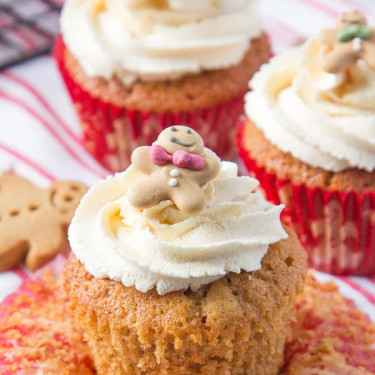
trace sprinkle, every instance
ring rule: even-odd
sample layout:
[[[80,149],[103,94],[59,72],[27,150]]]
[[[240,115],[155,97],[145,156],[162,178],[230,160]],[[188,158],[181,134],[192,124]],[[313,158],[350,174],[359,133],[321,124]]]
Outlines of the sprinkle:
[[[170,171],[170,176],[175,177],[179,176],[179,171],[176,169],[174,169]]]
[[[362,48],[362,40],[359,38],[357,37],[353,39],[353,50],[356,51],[360,51]]]
[[[169,186],[173,187],[177,186],[177,179],[173,178],[169,180]]]

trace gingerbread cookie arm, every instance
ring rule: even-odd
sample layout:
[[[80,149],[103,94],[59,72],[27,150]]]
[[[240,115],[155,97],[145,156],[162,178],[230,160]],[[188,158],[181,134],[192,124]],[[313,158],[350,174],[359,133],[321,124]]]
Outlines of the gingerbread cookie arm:
[[[334,47],[332,51],[328,52],[324,57],[322,63],[322,69],[327,72],[336,74],[345,70],[350,64],[354,63],[358,59],[360,55],[360,51],[354,50],[351,42],[343,43]]]
[[[169,189],[168,185],[163,178],[156,174],[151,174],[148,179],[128,189],[127,197],[132,206],[141,209],[149,208],[163,200],[169,199]]]
[[[197,214],[205,208],[206,204],[206,197],[204,192],[201,187],[192,180],[188,178],[183,178],[180,184],[174,188],[170,189],[170,193],[171,197],[178,209],[186,214],[191,215]]]
[[[328,30],[322,30],[318,35],[317,40],[318,40],[324,44],[328,45],[326,46],[331,46],[335,43],[336,39],[336,31]]]
[[[150,174],[155,171],[158,167],[158,166],[153,163],[150,159],[149,153],[150,147],[148,146],[141,146],[143,147],[139,147],[134,150],[131,156],[132,163],[137,169],[146,174]]]
[[[205,163],[205,167],[197,174],[195,178],[199,185],[205,184],[211,180],[216,177],[220,170],[221,166],[221,162],[219,158],[214,152],[207,148],[205,148],[204,151],[205,155],[204,156]]]
[[[362,57],[366,62],[371,69],[375,70],[375,29],[374,31],[374,36],[370,39],[372,40],[367,41],[363,44],[363,48]]]

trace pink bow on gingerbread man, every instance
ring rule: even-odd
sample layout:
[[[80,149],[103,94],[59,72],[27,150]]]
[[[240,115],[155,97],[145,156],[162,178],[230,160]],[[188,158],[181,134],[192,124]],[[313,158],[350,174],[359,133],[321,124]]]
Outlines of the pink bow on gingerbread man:
[[[188,152],[184,150],[179,150],[173,153],[173,155],[169,154],[164,148],[155,144],[150,147],[149,151],[149,155],[152,162],[158,165],[163,165],[168,162],[172,162],[176,166],[180,168],[186,168],[194,170],[201,170],[205,167],[205,162],[203,158],[199,155]]]

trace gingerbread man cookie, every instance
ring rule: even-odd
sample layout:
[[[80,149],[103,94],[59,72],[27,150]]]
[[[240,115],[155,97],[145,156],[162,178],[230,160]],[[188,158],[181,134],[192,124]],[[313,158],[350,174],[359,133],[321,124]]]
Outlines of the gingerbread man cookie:
[[[338,17],[337,22],[336,29],[322,31],[317,39],[323,44],[324,50],[322,65],[323,70],[329,73],[338,73],[343,71],[350,65],[360,59],[364,60],[371,69],[375,69],[375,30],[368,27],[365,15],[357,11],[345,13]]]
[[[204,147],[203,140],[197,132],[186,126],[172,126],[162,131],[157,140],[152,146],[145,146],[137,148],[132,155],[133,166],[150,177],[128,190],[128,200],[134,207],[142,209],[150,207],[164,200],[172,200],[180,211],[187,214],[196,214],[203,210],[206,204],[206,197],[203,191],[202,186],[214,178],[220,170],[221,162],[214,152]]]
[[[59,253],[65,252],[68,248],[67,241],[67,230],[76,208],[87,188],[81,184],[74,182],[56,182],[46,189],[38,188],[25,179],[13,173],[6,173],[0,177],[0,272],[13,267],[24,260],[28,269],[35,270],[43,265]]]

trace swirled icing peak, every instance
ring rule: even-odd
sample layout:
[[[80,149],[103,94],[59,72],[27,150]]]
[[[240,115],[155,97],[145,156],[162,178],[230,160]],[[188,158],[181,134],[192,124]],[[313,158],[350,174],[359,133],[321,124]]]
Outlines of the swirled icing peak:
[[[245,107],[248,117],[255,122],[269,140],[283,151],[289,152],[296,158],[314,167],[319,167],[329,171],[336,172],[351,168],[360,168],[372,173],[375,169],[375,36],[363,30],[363,39],[355,41],[357,37],[348,36],[346,41],[338,41],[338,31],[344,30],[343,25],[365,25],[365,17],[356,11],[340,16],[337,29],[327,30],[310,39],[303,45],[274,58],[256,74],[250,84],[253,90],[247,94]],[[360,43],[360,49],[353,49],[355,43]]]
[[[197,74],[203,71],[224,68],[235,65],[241,61],[250,45],[251,39],[261,35],[254,17],[254,8],[255,0],[94,0],[67,0],[62,13],[61,22],[62,33],[66,45],[77,59],[87,75],[108,78],[117,75],[126,85],[130,85],[136,80],[149,81],[171,79],[176,79],[189,74]]]
[[[224,276],[229,272],[254,271],[261,267],[261,260],[268,250],[269,245],[287,237],[279,219],[283,205],[276,206],[266,201],[260,193],[254,191],[258,185],[257,181],[249,177],[237,177],[237,164],[219,161],[218,170],[207,179],[194,180],[204,197],[204,206],[198,211],[181,210],[178,204],[171,199],[156,200],[145,208],[138,208],[131,199],[133,189],[141,187],[150,183],[150,175],[133,164],[124,172],[111,176],[92,187],[80,203],[69,229],[69,238],[72,250],[93,276],[100,278],[109,278],[121,282],[128,287],[134,286],[140,291],[145,292],[155,287],[159,294],[190,288],[195,291],[203,284],[207,284]],[[199,174],[203,169],[191,170],[191,176],[181,179],[175,174],[178,184],[170,187],[168,183],[174,171],[186,169],[190,167],[177,167],[169,160],[158,165],[160,183],[155,189],[168,185],[169,190],[180,189],[179,194],[189,194],[190,184],[195,172]],[[176,136],[185,143],[189,128],[181,126],[173,133],[186,132]],[[172,133],[171,127],[161,138]],[[204,145],[197,145],[200,150]],[[199,140],[196,134],[193,139]]]

